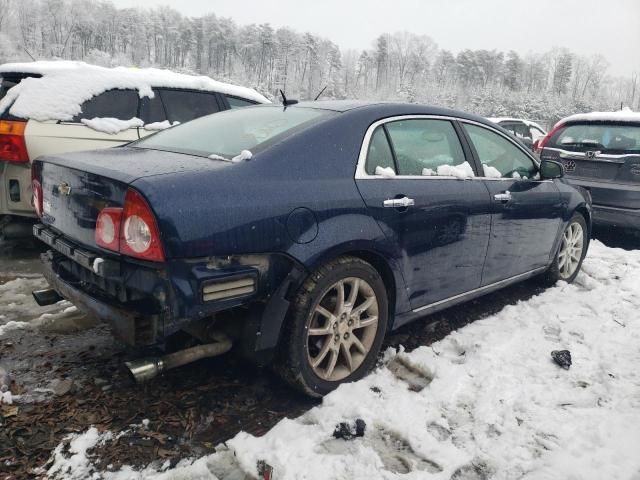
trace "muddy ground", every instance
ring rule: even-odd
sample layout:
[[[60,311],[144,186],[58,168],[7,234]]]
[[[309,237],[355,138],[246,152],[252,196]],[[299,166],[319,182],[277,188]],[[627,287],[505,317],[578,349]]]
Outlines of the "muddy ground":
[[[231,355],[205,360],[171,371],[143,386],[135,384],[124,371],[122,363],[133,355],[115,341],[106,327],[76,311],[67,303],[44,308],[38,307],[30,296],[31,289],[44,287],[44,282],[39,273],[38,246],[29,241],[6,242],[0,243],[0,364],[12,375],[11,393],[20,396],[12,405],[0,404],[0,479],[18,479],[38,477],[37,468],[46,466],[53,450],[68,433],[82,432],[94,424],[99,429],[126,433],[106,447],[95,451],[103,468],[114,469],[125,464],[141,467],[155,460],[170,460],[173,464],[183,458],[212,453],[217,445],[242,430],[259,436],[284,417],[295,417],[315,405],[317,401],[302,396],[291,390],[267,369],[259,369],[245,363]],[[424,318],[393,333],[386,341],[387,346],[403,346],[408,350],[437,341],[461,326],[496,312],[506,305],[528,299],[542,290],[537,281],[528,281],[466,304]],[[596,231],[596,237],[610,246],[629,249],[640,248],[640,238],[607,229]],[[11,322],[28,322],[22,326]]]

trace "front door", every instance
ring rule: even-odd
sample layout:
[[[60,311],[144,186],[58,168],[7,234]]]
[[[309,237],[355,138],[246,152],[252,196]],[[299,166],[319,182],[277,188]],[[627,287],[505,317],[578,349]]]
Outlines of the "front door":
[[[492,130],[478,125],[465,123],[463,125],[484,171],[484,181],[489,191],[493,205],[489,246],[483,274],[482,285],[488,285],[548,265],[552,256],[554,244],[561,226],[563,211],[559,191],[554,182],[549,180],[540,180],[537,165],[534,160],[511,140]]]
[[[487,249],[490,223],[490,199],[483,181],[473,179],[474,173],[468,162],[453,124],[447,120],[413,118],[387,122],[375,128],[369,143],[365,169],[357,174],[357,185],[370,213],[377,221],[388,240],[397,251],[397,259],[403,267],[403,274],[409,290],[411,307],[415,309],[480,287],[483,264]]]

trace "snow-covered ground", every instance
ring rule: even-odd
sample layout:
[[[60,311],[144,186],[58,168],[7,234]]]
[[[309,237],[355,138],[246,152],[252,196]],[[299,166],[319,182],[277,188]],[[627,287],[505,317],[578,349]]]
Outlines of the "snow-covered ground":
[[[318,406],[297,419],[285,419],[259,439],[243,432],[219,447],[215,454],[169,468],[168,462],[137,472],[128,467],[115,472],[98,472],[91,461],[91,446],[112,441],[118,432],[98,432],[94,427],[62,443],[47,466],[50,478],[161,479],[229,479],[258,478],[259,460],[273,467],[273,479],[481,479],[640,479],[640,252],[608,248],[596,241],[592,245],[582,271],[574,285],[560,284],[534,297],[460,329],[441,341],[409,353],[388,351],[380,368],[360,382],[342,386]],[[333,439],[332,434],[338,422],[352,422],[359,417],[366,422],[365,436],[351,440]],[[567,371],[552,362],[550,351],[570,349],[574,364]]]

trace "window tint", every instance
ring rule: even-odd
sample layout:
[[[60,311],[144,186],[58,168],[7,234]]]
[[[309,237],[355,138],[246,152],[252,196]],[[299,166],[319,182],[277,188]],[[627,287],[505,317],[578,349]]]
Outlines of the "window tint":
[[[279,141],[320,121],[337,113],[326,110],[307,108],[294,108],[284,109],[279,106],[252,109],[235,109],[196,119],[187,124],[177,126],[157,133],[135,143],[135,147],[154,149],[204,156],[216,155],[231,159],[243,150],[251,150],[254,154],[274,142]]]
[[[586,124],[572,124],[558,130],[550,139],[546,146],[572,151],[584,152],[590,150],[598,150],[604,153],[620,154],[625,153],[635,153],[640,152],[640,125],[603,123],[599,124],[588,123]]]
[[[395,171],[392,152],[390,147],[383,127],[381,126],[376,128],[371,138],[368,149],[366,164],[366,173],[370,175],[375,175],[376,169],[378,166],[382,168],[391,168]]]
[[[105,118],[115,118],[123,120],[128,120],[138,115],[139,94],[133,90],[110,90],[96,96],[85,102],[81,107],[81,112],[71,121],[78,122],[82,119]]]
[[[511,142],[500,135],[485,128],[474,125],[467,124],[463,124],[468,134],[482,164],[485,171],[485,176],[499,176],[491,173],[497,171],[502,177],[511,178],[533,178],[537,173],[537,168],[534,162],[521,150]]]
[[[172,123],[177,121],[182,123],[207,115],[218,112],[219,108],[214,93],[210,92],[204,92],[160,89],[160,95],[164,105],[168,120]]]
[[[160,122],[164,122],[167,118],[160,96],[157,90],[153,90],[155,94],[154,98],[143,97],[140,102],[140,117],[144,122],[146,124]]]
[[[462,165],[466,161],[460,142],[453,126],[448,120],[413,119],[387,123],[386,125],[396,157],[398,171],[398,175],[436,175],[439,167]],[[440,175],[447,175],[450,173],[442,173],[442,168]],[[445,172],[450,171],[444,167]]]
[[[229,104],[230,108],[237,108],[249,106],[254,105],[257,103],[255,102],[244,99],[227,95],[226,94],[226,98]]]

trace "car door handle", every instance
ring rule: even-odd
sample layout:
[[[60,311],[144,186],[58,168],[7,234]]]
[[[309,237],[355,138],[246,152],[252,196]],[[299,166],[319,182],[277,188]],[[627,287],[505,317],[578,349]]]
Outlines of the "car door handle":
[[[503,193],[497,194],[494,195],[494,199],[497,201],[506,202],[510,201],[512,198],[510,191],[509,192],[508,190]]]
[[[404,208],[415,205],[414,199],[404,196],[404,197],[385,200],[384,199],[383,206],[389,208]]]

